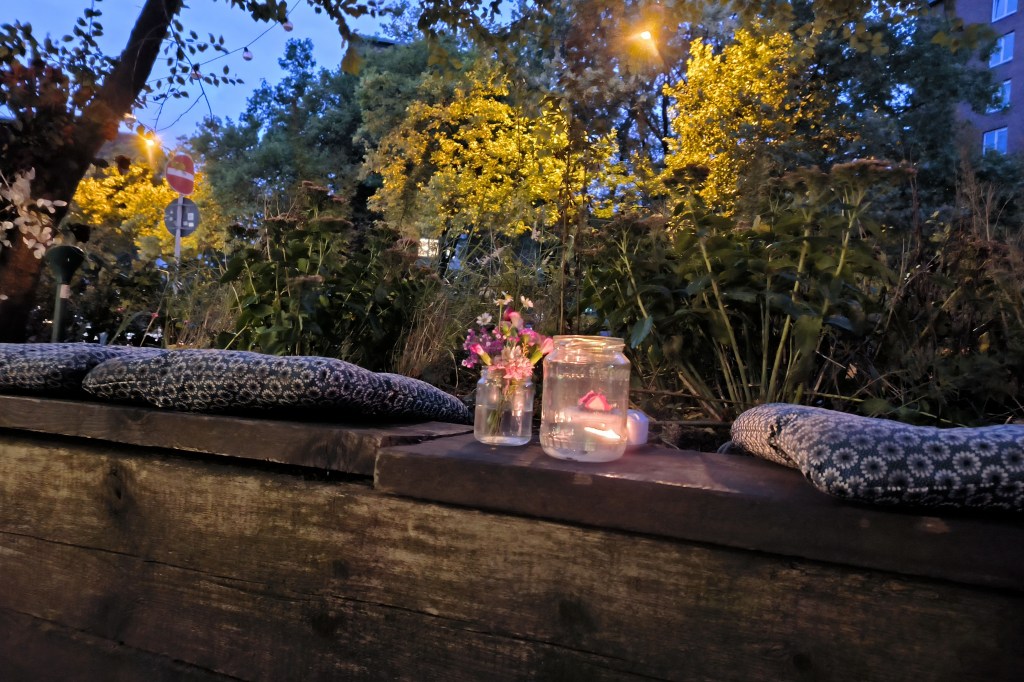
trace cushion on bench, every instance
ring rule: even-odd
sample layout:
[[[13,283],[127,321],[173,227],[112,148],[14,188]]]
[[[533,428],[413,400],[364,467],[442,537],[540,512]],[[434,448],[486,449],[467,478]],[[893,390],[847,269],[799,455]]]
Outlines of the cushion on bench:
[[[242,351],[205,350],[177,350],[143,358],[116,358],[100,364],[89,373],[82,386],[98,398],[187,411],[216,412],[255,410],[278,410],[320,416],[338,416],[347,419],[360,416],[408,419],[425,419],[469,424],[469,409],[456,398],[422,381],[396,375],[378,374],[337,359],[310,356],[282,357]]]
[[[130,355],[147,355],[161,352],[155,349],[140,348],[127,346],[110,346],[87,343],[34,343],[22,344],[0,343],[0,392],[27,393],[48,395],[60,397],[72,397],[84,395],[81,385],[85,376],[92,368],[108,359]]]
[[[731,434],[733,444],[757,456],[800,470],[818,489],[835,496],[876,504],[971,507],[1024,510],[1024,425],[1009,424],[977,428],[947,428],[913,426],[884,419],[864,417],[819,408],[785,404],[765,404],[746,411],[734,421]]]

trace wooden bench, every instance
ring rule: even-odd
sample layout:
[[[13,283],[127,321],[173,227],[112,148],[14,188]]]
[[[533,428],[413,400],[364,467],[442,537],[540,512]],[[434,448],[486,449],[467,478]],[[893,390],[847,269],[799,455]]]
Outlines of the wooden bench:
[[[315,424],[176,413],[82,402],[0,396],[0,680],[621,680],[1013,680],[1024,668],[1024,522],[1016,516],[891,511],[847,504],[817,493],[797,472],[746,457],[644,448],[610,464],[588,466],[545,457],[538,446],[493,449],[476,443],[465,427],[437,423],[393,426]]]

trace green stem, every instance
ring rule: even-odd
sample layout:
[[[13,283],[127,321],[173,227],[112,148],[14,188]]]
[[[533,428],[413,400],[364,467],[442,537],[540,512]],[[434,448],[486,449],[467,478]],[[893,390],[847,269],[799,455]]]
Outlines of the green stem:
[[[717,307],[720,313],[729,337],[733,357],[739,372],[741,386],[744,398],[748,399],[749,383],[746,373],[746,369],[735,334],[724,305],[706,247],[706,237],[701,237],[698,242],[705,266],[708,272]]]
[[[776,351],[775,357],[772,368],[770,381],[766,398],[768,402],[775,399],[777,387],[779,370],[792,323],[792,316],[787,314]],[[809,220],[804,232],[804,237],[798,262],[796,276],[792,290],[792,299],[795,305],[799,294],[800,279],[804,273],[810,244],[811,228]]]

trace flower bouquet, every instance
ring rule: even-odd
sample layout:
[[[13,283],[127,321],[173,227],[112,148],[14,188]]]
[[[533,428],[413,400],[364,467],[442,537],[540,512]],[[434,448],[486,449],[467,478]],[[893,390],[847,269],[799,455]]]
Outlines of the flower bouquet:
[[[477,387],[474,426],[474,435],[481,442],[498,445],[520,445],[529,442],[532,431],[533,399],[534,395],[532,380],[534,367],[553,347],[553,340],[527,327],[522,314],[511,307],[514,299],[504,292],[501,298],[494,302],[498,307],[497,321],[487,312],[476,319],[476,328],[469,329],[463,347],[469,354],[462,364],[469,369],[482,364],[483,372]],[[520,302],[524,310],[532,308],[533,302],[521,295]]]

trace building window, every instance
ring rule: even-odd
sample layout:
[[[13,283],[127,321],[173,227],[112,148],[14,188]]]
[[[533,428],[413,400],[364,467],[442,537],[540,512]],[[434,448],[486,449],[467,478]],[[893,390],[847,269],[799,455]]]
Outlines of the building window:
[[[1009,107],[1011,102],[1011,80],[1008,79],[1003,81],[996,93],[995,92],[994,104],[986,109],[986,113],[997,113]]]
[[[1010,32],[997,39],[994,49],[990,57],[989,66],[994,67],[1012,60],[1014,50],[1015,36],[1015,32]]]
[[[1005,17],[1016,12],[1017,10],[1017,0],[993,0],[992,11],[992,20],[993,22]]]
[[[1008,130],[1005,126],[997,129],[985,132],[983,136],[983,153],[996,152],[1003,154],[1007,154],[1007,136]]]
[[[418,248],[418,256],[421,258],[436,258],[439,254],[439,239],[424,238],[420,238]]]

